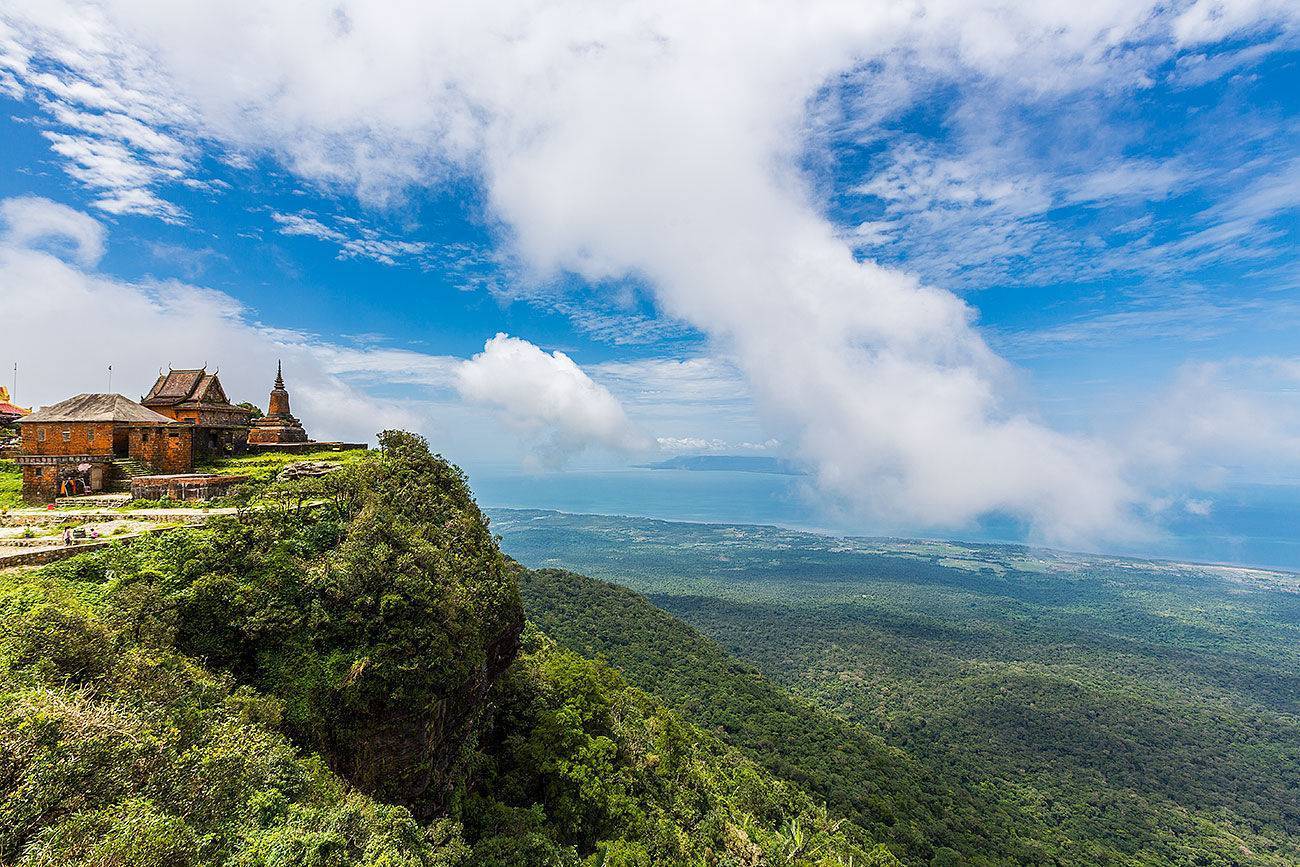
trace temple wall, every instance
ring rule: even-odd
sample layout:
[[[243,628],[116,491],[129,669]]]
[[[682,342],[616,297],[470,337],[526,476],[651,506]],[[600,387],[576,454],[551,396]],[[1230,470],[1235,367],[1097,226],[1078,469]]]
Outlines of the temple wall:
[[[130,429],[130,457],[148,465],[161,473],[189,473],[193,467],[193,428],[187,427],[140,426]]]
[[[24,499],[29,502],[40,503],[52,502],[57,498],[60,481],[59,476],[59,469],[57,465],[49,466],[23,466],[23,483],[22,492]]]
[[[246,453],[249,429],[247,426],[237,427],[207,427],[199,426],[194,429],[193,450],[195,458],[204,457],[218,457]]]
[[[110,456],[59,456],[55,455],[37,456],[28,455],[19,458],[23,474],[23,484],[22,493],[25,500],[32,503],[51,503],[60,495],[63,483],[66,479],[78,479],[86,484],[85,490],[92,493],[103,491],[111,479],[113,470]],[[83,464],[89,464],[89,469],[84,472],[77,468]]]
[[[112,455],[114,450],[114,425],[110,423],[64,422],[32,423],[22,425],[22,455]]]
[[[131,481],[131,490],[133,498],[151,500],[169,499],[178,501],[189,500],[206,500],[227,496],[234,487],[247,481],[246,476],[188,475],[178,477],[174,476],[138,477]]]

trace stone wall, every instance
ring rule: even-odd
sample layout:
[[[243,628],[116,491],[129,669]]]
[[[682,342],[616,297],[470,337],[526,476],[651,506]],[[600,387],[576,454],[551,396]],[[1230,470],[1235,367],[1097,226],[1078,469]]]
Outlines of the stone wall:
[[[226,496],[237,485],[247,481],[247,477],[243,476],[186,474],[170,476],[145,476],[131,479],[131,492],[134,499],[155,500],[169,499],[177,501],[214,499]]]
[[[112,423],[64,422],[34,423],[22,424],[22,455],[112,455],[114,451],[115,427]]]
[[[49,466],[23,466],[22,470],[23,474],[22,493],[25,500],[36,503],[52,502],[57,498],[60,482],[58,465]]]
[[[249,427],[210,427],[198,426],[194,432],[194,453],[196,457],[218,457],[243,454],[247,452],[248,444]]]
[[[369,449],[368,445],[364,443],[354,443],[311,441],[295,443],[257,443],[250,437],[248,448],[250,452],[265,452],[288,453],[293,454],[330,451],[336,452]]]
[[[79,479],[85,483],[88,491],[95,492],[104,490],[112,478],[111,455],[20,455],[16,460],[23,468],[23,499],[33,503],[51,503],[60,495],[62,484],[66,479]],[[86,464],[90,466],[88,472],[82,472],[79,467]]]
[[[130,431],[129,457],[148,465],[158,472],[171,474],[191,472],[193,465],[193,428],[186,426],[133,426]]]
[[[130,544],[136,540],[151,533],[166,532],[172,528],[164,528],[156,530],[152,529],[136,534],[90,542],[80,542],[76,545],[47,548],[28,552],[0,555],[0,569],[22,566],[42,565],[61,560],[92,551],[99,550],[115,544],[120,545]]]

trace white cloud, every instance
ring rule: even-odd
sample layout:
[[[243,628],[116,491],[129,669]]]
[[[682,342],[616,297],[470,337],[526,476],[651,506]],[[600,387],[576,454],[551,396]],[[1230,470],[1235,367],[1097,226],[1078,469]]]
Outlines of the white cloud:
[[[2,238],[4,243],[21,247],[32,247],[38,242],[50,242],[57,244],[70,241],[72,258],[84,267],[96,264],[104,255],[104,229],[99,223],[82,212],[40,197],[25,196],[0,200],[0,219],[5,224]]]
[[[1215,299],[1197,291],[1170,292],[1166,297],[1140,297],[1121,304],[1112,301],[1099,311],[1091,311],[1046,327],[1000,335],[998,344],[1013,349],[1020,355],[1030,355],[1061,346],[1113,346],[1140,340],[1208,341],[1232,330],[1246,330],[1265,321],[1273,329],[1283,330],[1300,322],[1300,302],[1256,299]]]
[[[1174,34],[1183,45],[1198,45],[1252,32],[1260,32],[1270,25],[1300,22],[1300,7],[1290,0],[1195,0],[1181,11],[1174,24]]]
[[[653,406],[669,403],[675,406],[689,405],[693,411],[705,407],[729,406],[743,408],[752,405],[752,396],[742,372],[729,360],[706,356],[685,359],[653,358],[625,361],[608,361],[592,366],[591,373],[600,382],[618,394],[624,402]]]
[[[645,440],[633,429],[620,402],[606,388],[594,382],[568,355],[558,351],[548,354],[530,342],[500,333],[485,343],[484,351],[461,363],[456,372],[456,388],[465,400],[493,408],[505,422],[537,437],[538,454],[546,463],[557,464],[594,445],[618,451],[634,451],[645,447]]]
[[[337,259],[365,258],[387,265],[395,265],[401,259],[421,257],[430,252],[431,246],[428,242],[410,241],[383,237],[379,232],[350,218],[346,221],[349,231],[326,225],[309,212],[294,214],[273,212],[271,216],[281,234],[309,236],[338,245]]]
[[[1189,172],[1175,161],[1129,160],[1112,159],[1099,167],[1082,174],[1064,179],[1065,201],[1103,205],[1119,200],[1147,202],[1163,199],[1175,189],[1189,181]]]
[[[659,450],[675,453],[701,452],[718,453],[779,450],[779,442],[767,434],[755,411],[754,398],[744,374],[731,359],[708,356],[699,356],[683,359],[650,358],[627,361],[607,361],[591,366],[588,371],[597,382],[607,387],[628,409],[639,428],[652,433]]]
[[[1178,59],[1175,72],[1171,74],[1171,79],[1181,86],[1188,87],[1196,87],[1218,79],[1226,75],[1251,66],[1263,58],[1283,47],[1277,39],[1266,42],[1253,44],[1234,51],[1223,51],[1212,54],[1200,54],[1186,55]]]
[[[1127,438],[1130,457],[1136,472],[1159,484],[1196,484],[1211,487],[1230,477],[1240,480],[1273,478],[1286,473],[1300,473],[1300,358],[1249,358],[1184,365],[1172,385],[1156,399]]]
[[[597,283],[633,275],[650,286],[662,311],[702,331],[744,373],[768,427],[814,468],[824,494],[858,510],[916,523],[958,525],[995,509],[1027,517],[1044,537],[1065,542],[1123,531],[1138,495],[1106,445],[1053,431],[1008,400],[1008,370],[984,342],[965,303],[898,270],[855,260],[848,241],[822,215],[800,167],[808,143],[809,109],[828,82],[855,79],[874,118],[887,118],[940,83],[974,81],[1015,101],[1145,84],[1150,70],[1187,45],[1293,18],[1285,2],[1199,3],[1181,12],[1156,1],[1058,2],[761,3],[685,2],[605,4],[554,2],[410,4],[193,4],[132,0],[90,5],[52,1],[11,10],[4,64],[22,85],[77,110],[120,113],[178,139],[209,142],[235,155],[270,155],[311,183],[349,186],[365,202],[382,204],[461,172],[479,179],[525,271],[542,279],[566,269]],[[557,442],[623,439],[621,415],[568,359],[502,342],[465,370],[494,370],[503,380],[471,379],[461,387],[495,405],[524,407],[516,421],[553,426]],[[78,178],[109,190],[103,208],[144,207],[173,171],[130,130],[93,131],[83,122],[61,144]],[[1032,179],[977,188],[975,201],[1022,212],[1043,206]],[[573,430],[529,389],[557,379],[569,385],[580,422]],[[970,194],[948,172],[922,190],[937,203],[959,203]],[[75,139],[93,133],[130,151],[93,150]]]
[[[395,384],[416,385],[438,390],[451,390],[454,386],[457,367],[463,360],[450,356],[429,355],[408,350],[379,347],[356,348],[322,344],[317,347],[316,354],[329,372],[347,376],[351,379],[376,384]]]
[[[781,444],[773,438],[761,443],[747,442],[731,442],[717,438],[707,439],[696,437],[656,437],[656,443],[661,451],[677,454],[694,454],[698,453],[721,454],[767,452],[775,451]]]

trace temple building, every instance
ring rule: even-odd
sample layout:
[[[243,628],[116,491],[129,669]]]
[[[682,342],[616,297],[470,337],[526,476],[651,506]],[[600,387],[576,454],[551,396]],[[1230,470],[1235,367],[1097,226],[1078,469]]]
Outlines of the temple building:
[[[158,413],[119,394],[81,394],[20,418],[21,446],[16,461],[23,469],[23,497],[33,502],[50,502],[62,495],[108,490],[113,482],[122,482],[139,467],[161,473],[189,473],[193,467],[193,435],[196,428]]]
[[[152,389],[141,401],[142,405],[173,420],[194,425],[193,444],[197,456],[216,456],[239,453],[245,450],[253,411],[233,404],[228,399],[217,374],[201,369],[170,369],[164,374],[160,374]]]
[[[267,414],[253,421],[247,440],[250,446],[269,446],[292,445],[308,443],[309,438],[302,424],[291,412],[289,394],[285,386],[282,373],[282,365],[278,364],[276,381],[270,394]]]

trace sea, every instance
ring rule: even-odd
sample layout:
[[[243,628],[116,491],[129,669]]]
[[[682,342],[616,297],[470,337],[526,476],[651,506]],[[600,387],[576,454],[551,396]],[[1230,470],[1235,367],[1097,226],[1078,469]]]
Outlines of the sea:
[[[573,470],[536,474],[489,468],[471,468],[470,476],[478,502],[485,508],[543,509],[579,514],[620,515],[706,523],[764,524],[838,535],[908,537],[996,543],[1029,542],[1028,528],[1015,520],[994,518],[958,531],[936,531],[932,528],[880,528],[821,513],[808,493],[806,477],[765,473],[632,468],[609,470]],[[1193,562],[1229,564],[1300,571],[1300,485],[1235,485],[1192,495],[1206,513],[1198,515],[1180,508],[1168,510],[1149,539],[1086,552]]]

